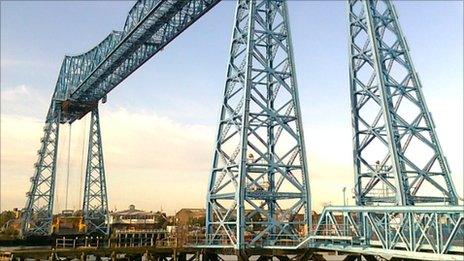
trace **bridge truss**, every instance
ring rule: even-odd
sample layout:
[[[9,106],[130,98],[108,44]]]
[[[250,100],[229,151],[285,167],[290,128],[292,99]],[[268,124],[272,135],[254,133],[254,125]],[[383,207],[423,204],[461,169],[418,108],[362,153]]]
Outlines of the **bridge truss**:
[[[463,259],[464,207],[459,205],[457,194],[450,176],[450,171],[437,138],[433,121],[425,103],[419,78],[413,66],[406,41],[400,28],[395,8],[390,0],[349,0],[350,80],[352,108],[356,206],[328,207],[324,209],[315,231],[311,231],[311,212],[308,173],[287,8],[284,0],[238,0],[223,100],[208,191],[207,205],[206,244],[200,247],[244,249],[327,249],[361,254],[423,259]],[[95,48],[79,56],[65,56],[46,118],[43,137],[22,220],[22,236],[49,235],[52,227],[57,155],[60,124],[71,123],[91,112],[91,120],[83,210],[88,233],[108,234],[108,207],[98,106],[100,100],[106,101],[106,95],[127,77],[217,4],[220,0],[138,0],[130,11],[122,31],[114,31]]]
[[[395,8],[390,1],[372,1],[350,0],[349,5],[350,67],[350,77],[354,140],[355,192],[357,205],[371,205],[375,203],[401,205],[413,205],[427,203],[447,202],[453,205],[457,205],[457,197],[448,166],[437,137],[434,125],[423,96],[421,83],[412,63],[408,46],[400,28]]]
[[[101,234],[105,235],[109,234],[108,215],[108,204],[103,156],[103,152],[101,136],[100,124],[98,108],[94,108],[91,113],[91,117],[88,152],[87,155],[87,162],[83,205],[83,214],[86,224],[87,234]]]
[[[207,214],[206,218],[207,244],[217,247],[232,247],[241,249],[256,245],[277,247],[291,242],[295,245],[299,244],[307,234],[311,226],[309,186],[300,110],[286,1],[256,1],[240,0],[237,4],[226,83],[214,153],[213,164],[207,194]]]
[[[342,207],[328,207],[324,209],[311,239],[311,245],[316,248],[330,250],[381,256],[385,258],[393,256],[412,259],[429,260],[461,260],[464,253],[464,212],[462,206],[429,206],[421,207],[381,206],[370,207],[362,206],[344,206]]]
[[[52,229],[53,211],[55,192],[56,162],[58,149],[59,125],[66,123],[72,124],[75,120],[80,119],[92,111],[92,123],[99,123],[97,107],[100,100],[106,101],[106,94],[110,91],[204,14],[219,2],[219,0],[196,0],[192,1],[176,0],[146,0],[137,2],[130,11],[122,31],[114,31],[97,46],[84,54],[76,56],[66,56],[62,64],[46,120],[41,148],[38,153],[38,159],[35,165],[35,173],[31,180],[31,187],[27,195],[27,201],[22,221],[21,232],[22,236],[42,236],[50,234]],[[95,157],[103,159],[103,153],[99,124],[91,126],[89,149],[89,153],[96,149],[100,155],[88,157],[83,211],[86,216],[87,233],[108,233],[101,220],[104,216],[106,224],[108,214],[106,188],[102,159],[98,170],[94,168],[92,163]],[[99,179],[94,179],[93,171],[100,171]],[[91,203],[98,199],[100,206]],[[93,144],[93,138],[98,138],[98,142]],[[96,126],[99,130],[91,129]],[[99,220],[97,225],[93,222]]]

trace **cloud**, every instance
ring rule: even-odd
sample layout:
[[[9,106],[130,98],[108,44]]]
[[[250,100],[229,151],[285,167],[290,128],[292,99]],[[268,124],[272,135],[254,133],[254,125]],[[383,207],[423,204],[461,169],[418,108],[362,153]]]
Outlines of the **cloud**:
[[[0,95],[1,99],[1,114],[4,115],[28,116],[30,117],[41,118],[45,115],[47,108],[48,110],[49,99],[36,89],[26,85],[20,85],[10,88],[2,88]]]
[[[1,117],[1,150],[1,163],[0,170],[2,178],[1,187],[2,185],[2,207],[6,208],[19,207],[24,204],[25,194],[29,187],[29,178],[33,173],[33,164],[35,161],[35,153],[38,148],[38,141],[41,134],[42,124],[34,118],[3,115]]]
[[[15,100],[18,96],[27,95],[31,94],[30,93],[29,89],[24,85],[21,85],[14,88],[3,91],[2,92],[2,98],[6,100],[7,101]]]
[[[173,165],[186,171],[191,170],[191,164],[195,164],[200,165],[203,169],[209,167],[209,164],[203,164],[210,156],[205,157],[203,149],[204,144],[210,147],[213,142],[214,134],[213,136],[214,127],[206,125],[196,125],[184,124],[174,121],[169,118],[160,116],[155,113],[138,113],[130,112],[124,109],[120,109],[113,112],[103,110],[101,113],[102,128],[105,136],[102,139],[112,141],[107,152],[112,159],[117,164],[123,164],[129,157],[135,159],[130,163],[131,167],[139,169],[161,167],[161,170],[168,171]]]
[[[203,207],[211,159],[214,127],[203,125],[185,125],[157,115],[153,113],[132,113],[122,109],[115,111],[107,111],[103,108],[100,113],[101,117],[105,164],[110,203],[112,207],[116,205],[121,208],[133,203],[147,209],[154,209],[163,206],[172,211],[179,207]],[[33,173],[32,165],[36,160],[35,153],[39,147],[39,140],[42,133],[42,123],[33,118],[8,115],[2,115],[1,120],[2,127],[1,140],[1,170],[3,178],[2,185],[2,200],[5,208],[20,207],[24,204],[24,193],[29,189],[29,178]],[[71,166],[70,207],[79,205],[80,178],[82,158],[82,146],[87,150],[87,145],[82,143],[88,139],[84,127],[88,128],[88,119],[75,124],[72,128],[71,151]],[[66,172],[68,143],[68,125],[61,125],[57,177],[57,193],[61,194],[57,204],[58,208],[63,208],[63,196]]]
[[[125,208],[130,204],[135,204],[138,208],[153,210],[161,207],[171,213],[183,207],[204,207],[216,128],[215,124],[188,124],[170,117],[162,116],[153,111],[134,111],[102,105],[100,111],[105,164],[110,207]],[[33,164],[37,158],[36,152],[42,135],[43,121],[48,104],[47,98],[28,86],[21,85],[16,87],[2,90],[1,143],[2,204],[4,208],[23,207],[25,200],[25,193],[30,188],[29,179],[33,174]],[[320,125],[312,123],[305,124],[306,143],[313,207],[319,212],[323,202],[342,203],[342,188],[346,186],[349,192],[353,185],[353,174],[351,150],[351,134],[349,127],[337,122]],[[78,209],[81,204],[83,175],[85,164],[88,136],[89,121],[88,116],[72,125],[70,169],[70,198],[68,208]],[[61,125],[57,177],[57,189],[56,210],[63,209],[67,161],[69,125]],[[443,136],[446,151],[454,148],[452,155],[458,155],[463,148],[459,146],[450,147],[453,137]],[[462,180],[462,172],[453,173],[455,181]],[[462,185],[457,182],[457,190],[462,192]],[[442,128],[451,123],[443,120]]]
[[[141,113],[131,112],[122,108],[114,111],[107,110],[103,105],[100,113],[107,182],[109,194],[110,207],[121,209],[132,203],[143,209],[157,209],[162,207],[172,213],[182,207],[204,207],[216,126],[206,125],[184,124],[153,113]],[[39,148],[39,140],[42,134],[42,122],[32,118],[7,115],[2,115],[1,169],[3,178],[3,203],[6,208],[22,207],[25,199],[24,194],[29,189],[29,178],[33,173],[32,166],[36,159],[35,151]],[[337,179],[342,183],[345,177],[347,182],[351,181],[350,167],[334,164],[331,160],[311,157],[309,164],[313,183],[313,195],[315,206],[319,205],[321,191],[317,188],[330,186],[335,188],[332,202],[337,200],[337,192],[343,185],[333,184],[333,180]],[[84,119],[72,126],[70,182],[70,207],[79,208],[79,201],[82,167],[82,160],[85,156],[87,137],[88,119]],[[57,208],[64,208],[64,196],[68,145],[68,125],[61,125],[57,179]],[[84,154],[81,153],[84,145]]]
[[[148,208],[153,209],[162,205],[169,210],[173,211],[181,207],[202,207],[204,203],[207,181],[209,173],[212,151],[214,127],[206,125],[192,125],[180,123],[153,113],[132,113],[123,109],[114,112],[102,111],[101,115],[104,146],[109,190],[114,203],[110,203],[111,207],[115,202],[119,207],[138,202]]]
[[[2,69],[7,69],[14,68],[14,67],[23,69],[32,68],[41,68],[46,67],[53,68],[53,64],[30,59],[26,60],[16,59],[2,59],[1,61]]]

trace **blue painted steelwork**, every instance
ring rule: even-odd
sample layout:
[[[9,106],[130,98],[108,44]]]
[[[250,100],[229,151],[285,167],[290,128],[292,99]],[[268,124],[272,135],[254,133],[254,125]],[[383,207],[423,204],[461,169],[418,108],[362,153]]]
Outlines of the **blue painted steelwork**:
[[[350,80],[354,137],[355,193],[357,206],[326,207],[323,211],[313,236],[307,238],[308,246],[315,248],[380,256],[387,259],[392,257],[425,260],[462,260],[464,255],[464,206],[458,206],[457,194],[450,176],[450,171],[437,138],[433,121],[425,103],[417,73],[414,68],[404,36],[400,28],[396,11],[390,0],[349,0]]]
[[[422,86],[413,65],[405,38],[401,31],[395,9],[391,1],[385,0],[349,0],[350,76],[352,113],[354,134],[353,145],[355,173],[355,188],[356,204],[361,205],[383,204],[408,205],[439,203],[447,203],[453,205],[458,203],[457,194],[450,176],[450,170],[439,143],[433,122],[422,93]]]
[[[32,234],[45,235],[51,233],[51,229],[53,210],[56,166],[58,142],[59,138],[60,114],[59,104],[53,102],[46,118],[49,118],[44,127],[44,135],[41,141],[41,147],[38,151],[38,161],[34,164],[35,170],[34,176],[31,179],[31,187],[27,195],[27,200],[25,210],[22,216],[21,229],[21,236],[26,237]]]
[[[65,56],[46,119],[46,125],[34,176],[31,180],[31,188],[27,196],[27,201],[22,221],[21,234],[25,236],[50,234],[53,211],[54,189],[56,170],[56,155],[58,143],[58,132],[60,123],[71,123],[97,108],[99,100],[105,101],[107,93],[111,90],[187,28],[218,3],[220,0],[138,0],[130,11],[122,31],[114,31],[97,46],[84,54],[76,56]],[[106,191],[106,186],[102,191]]]
[[[109,235],[109,220],[108,203],[106,187],[106,183],[101,135],[100,123],[98,107],[92,110],[89,138],[86,173],[83,206],[83,214],[86,226],[86,233],[90,235],[96,234],[103,235]]]
[[[311,246],[315,248],[378,255],[387,258],[392,256],[406,258],[413,258],[423,260],[462,260],[464,253],[464,208],[460,206],[432,206],[428,207],[414,206],[375,206],[371,207],[363,206],[348,207],[342,206],[338,207],[326,207],[322,213],[314,234],[311,238]]]
[[[222,103],[211,174],[207,193],[206,244],[212,247],[232,247],[239,249],[254,247],[273,247],[278,248],[284,245],[297,245],[303,240],[311,225],[309,183],[308,179],[300,109],[286,2],[281,0],[263,0],[257,1],[239,0],[237,4],[226,83]]]
[[[55,98],[65,100],[67,106],[63,113],[62,122],[71,122],[82,117],[94,107],[96,102],[104,97],[116,86],[154,55],[161,50],[171,41],[220,1],[218,0],[198,0],[194,1],[176,0],[143,0],[136,3],[129,13],[123,31],[111,33],[101,44],[85,54],[73,57],[66,57],[63,63],[56,88],[58,94]]]
[[[356,174],[355,193],[358,207],[326,207],[313,235],[306,236],[311,225],[309,184],[287,9],[284,0],[238,0],[227,78],[207,199],[207,242],[209,247],[232,247],[239,249],[258,247],[277,249],[316,248],[382,256],[436,260],[461,260],[463,255],[464,213],[463,206],[407,206],[427,203],[457,205],[457,195],[449,175],[449,170],[438,141],[431,116],[425,104],[419,79],[414,69],[406,42],[399,26],[395,9],[389,0],[349,0],[350,76],[354,137],[354,155]],[[60,123],[71,123],[92,111],[92,119],[83,210],[89,233],[108,233],[107,218],[108,208],[98,110],[98,103],[118,84],[214,6],[220,0],[139,0],[130,11],[123,30],[113,32],[95,48],[82,55],[65,57],[47,116],[39,156],[23,216],[21,232],[23,236],[50,234],[56,171],[56,160]],[[395,204],[404,206],[371,206],[375,204]]]

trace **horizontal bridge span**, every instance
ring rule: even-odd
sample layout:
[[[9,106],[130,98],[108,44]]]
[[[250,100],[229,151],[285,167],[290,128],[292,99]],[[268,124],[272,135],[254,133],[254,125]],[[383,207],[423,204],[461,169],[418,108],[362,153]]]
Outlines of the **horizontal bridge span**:
[[[187,28],[217,4],[221,0],[138,0],[129,13],[123,31],[114,31],[98,45],[87,53],[75,56],[66,56],[63,62],[53,98],[62,104],[61,122],[72,122],[82,117],[94,108],[99,100],[105,97],[110,91],[168,44]]]
[[[464,210],[462,206],[333,206],[324,208],[313,235],[308,238],[309,246],[320,249],[366,254],[373,254],[403,258],[414,258],[422,260],[462,260],[464,252],[464,229]]]
[[[371,212],[392,213],[390,212],[399,213],[432,213],[455,213],[460,214],[464,216],[464,210],[463,206],[439,205],[431,205],[429,206],[329,206],[324,208],[324,212]]]

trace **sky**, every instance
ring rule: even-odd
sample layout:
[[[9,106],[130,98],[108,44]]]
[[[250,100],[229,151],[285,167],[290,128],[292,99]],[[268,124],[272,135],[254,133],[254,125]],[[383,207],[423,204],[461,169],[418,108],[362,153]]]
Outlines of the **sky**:
[[[129,204],[135,204],[137,208],[149,210],[162,210],[172,213],[184,207],[204,207],[220,101],[224,86],[235,1],[223,1],[116,88],[108,96],[108,102],[100,107],[106,173],[110,209],[126,209]],[[1,1],[1,209],[23,208],[39,147],[45,115],[64,55],[73,55],[85,52],[95,46],[113,30],[120,30],[134,1]],[[312,193],[312,205],[318,211],[326,203],[343,204],[343,186],[352,191],[354,178],[352,161],[351,126],[348,73],[347,24],[345,1],[289,1],[290,19]],[[423,92],[434,119],[441,144],[452,171],[452,176],[461,198],[463,190],[463,1],[396,1],[400,22],[410,47],[413,60],[424,87]],[[87,118],[72,125],[71,134],[70,200],[68,206],[63,203],[69,132],[69,126],[62,125],[58,163],[56,211],[66,208],[78,209],[81,204],[83,161],[82,150],[86,145],[86,130],[89,124]]]

